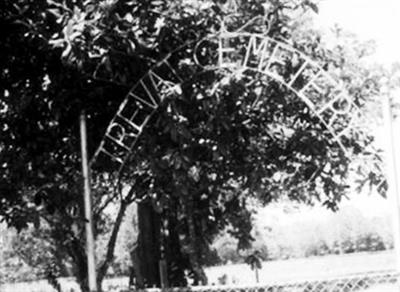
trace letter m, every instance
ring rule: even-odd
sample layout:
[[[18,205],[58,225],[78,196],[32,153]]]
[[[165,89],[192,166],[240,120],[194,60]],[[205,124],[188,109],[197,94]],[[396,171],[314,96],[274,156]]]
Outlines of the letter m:
[[[268,38],[256,35],[251,35],[248,44],[243,64],[243,67],[246,67],[254,69],[261,69],[263,62],[267,56],[268,50]]]

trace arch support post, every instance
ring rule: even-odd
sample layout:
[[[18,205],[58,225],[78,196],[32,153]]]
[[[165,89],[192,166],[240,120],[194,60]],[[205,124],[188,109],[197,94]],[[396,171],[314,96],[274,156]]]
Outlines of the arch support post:
[[[400,288],[400,193],[398,161],[399,157],[396,155],[394,134],[393,115],[391,107],[392,105],[390,94],[389,92],[385,92],[383,97],[384,99],[383,110],[385,130],[385,136],[387,137],[386,144],[386,160],[387,168],[388,190],[388,194],[392,207],[392,218],[393,230],[394,244],[396,259],[396,272],[399,273],[398,282],[397,284]]]
[[[91,191],[90,174],[88,162],[87,147],[87,134],[86,119],[86,115],[83,109],[80,114],[81,157],[82,165],[83,184],[84,208],[85,222],[86,244],[87,265],[88,277],[88,286],[90,292],[97,292],[96,276],[96,272],[94,238],[93,226],[92,209]]]

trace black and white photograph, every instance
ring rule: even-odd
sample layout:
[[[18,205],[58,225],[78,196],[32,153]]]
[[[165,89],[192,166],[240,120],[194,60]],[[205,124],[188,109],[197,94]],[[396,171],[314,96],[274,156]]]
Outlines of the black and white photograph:
[[[400,292],[400,0],[0,0],[0,225],[0,292]]]

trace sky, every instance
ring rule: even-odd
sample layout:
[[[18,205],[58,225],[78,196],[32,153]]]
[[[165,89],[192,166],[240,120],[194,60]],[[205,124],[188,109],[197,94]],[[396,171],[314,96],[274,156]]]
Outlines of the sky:
[[[362,39],[368,40],[371,39],[375,40],[377,44],[377,51],[375,55],[376,62],[388,65],[394,62],[400,62],[400,0],[320,0],[319,9],[319,13],[316,17],[319,22],[325,26],[333,26],[335,23],[356,34]]]
[[[345,30],[353,33],[361,40],[367,41],[372,40],[376,43],[376,52],[368,58],[371,62],[389,66],[394,63],[400,62],[400,0],[318,0],[319,13],[314,15],[315,23],[323,28],[328,29],[338,25]],[[339,210],[347,206],[356,207],[362,212],[364,216],[382,216],[389,213],[394,214],[393,193],[389,195],[391,199],[384,199],[377,194],[366,191],[362,193],[349,194],[350,200],[345,200],[341,202]],[[312,216],[316,215],[321,218],[332,214],[324,207],[314,207]],[[380,135],[376,140],[387,142],[385,138],[388,134],[387,130],[382,128],[376,131]],[[397,119],[394,130],[400,133],[400,119]],[[400,149],[400,135],[397,135],[396,144],[396,149]],[[400,153],[399,151],[398,159],[399,172],[400,170]],[[281,220],[290,219],[282,217]]]
[[[400,0],[320,0],[319,7],[319,13],[315,17],[317,23],[326,28],[332,27],[337,24],[344,29],[356,34],[359,39],[364,40],[374,40],[376,43],[376,52],[370,59],[375,63],[382,64],[388,66],[396,62],[400,62]],[[350,202],[344,202],[344,205],[349,204],[358,206],[364,212],[373,216],[391,211],[390,200],[377,199],[376,195],[353,195]],[[397,121],[395,131],[400,131],[400,125]],[[400,145],[399,141],[395,142]]]

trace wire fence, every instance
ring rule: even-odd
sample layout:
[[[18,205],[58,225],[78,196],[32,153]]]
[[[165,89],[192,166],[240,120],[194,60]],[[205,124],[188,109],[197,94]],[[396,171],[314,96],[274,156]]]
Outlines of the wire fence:
[[[373,272],[349,275],[348,276],[317,279],[313,279],[290,281],[273,281],[266,283],[254,285],[224,285],[202,286],[195,286],[163,289],[157,288],[150,288],[142,290],[137,290],[132,287],[128,287],[127,278],[113,279],[105,280],[103,284],[103,292],[400,292],[400,284],[399,280],[400,274],[394,271],[381,271],[379,272]],[[32,283],[21,283],[9,285],[0,285],[0,292],[56,292],[56,290],[44,281]],[[76,282],[65,281],[61,281],[61,292],[81,292]]]
[[[203,286],[179,288],[170,288],[162,290],[157,288],[145,289],[146,292],[232,292],[357,292],[399,292],[399,274],[393,271],[383,271],[364,274],[348,275],[350,276],[330,278],[315,280],[312,279],[300,281],[274,282],[257,285],[241,286]]]

